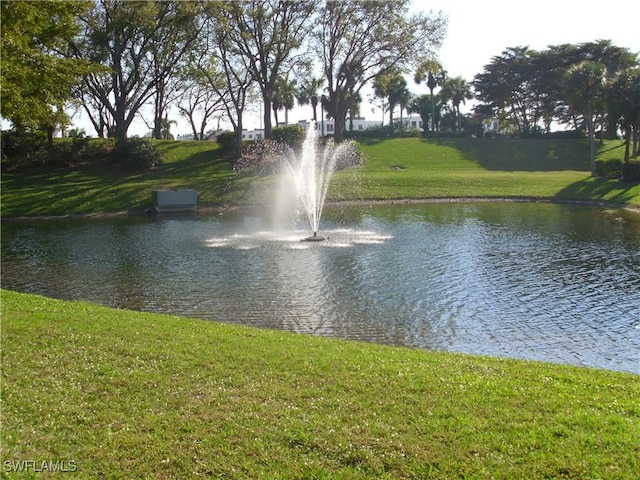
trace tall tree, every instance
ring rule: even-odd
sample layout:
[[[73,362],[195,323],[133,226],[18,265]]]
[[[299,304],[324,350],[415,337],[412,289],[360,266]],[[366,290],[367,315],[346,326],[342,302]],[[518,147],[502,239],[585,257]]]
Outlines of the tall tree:
[[[334,136],[337,141],[341,141],[344,135],[346,115],[351,101],[368,82],[394,67],[404,70],[432,56],[441,43],[446,29],[446,20],[442,15],[408,14],[409,0],[394,0],[382,2],[344,2],[326,1],[320,13],[313,39],[327,83],[328,97],[327,112],[334,120],[335,127]]]
[[[400,105],[402,101],[406,100],[408,91],[407,87],[407,83],[403,75],[397,68],[393,68],[379,75],[374,79],[373,84],[374,95],[381,99],[386,99],[388,102],[389,119],[391,131],[394,127],[394,111],[396,106]],[[404,107],[404,102],[401,106]]]
[[[154,106],[154,121],[153,134],[154,138],[162,138],[163,126],[163,118],[167,116],[169,104],[178,97],[176,80],[178,71],[190,52],[201,38],[201,33],[204,26],[204,20],[201,14],[201,3],[193,1],[159,1],[156,16],[156,22],[158,27],[153,33],[150,50],[151,63],[153,70],[155,86],[153,94]]]
[[[178,101],[176,106],[181,116],[189,122],[195,140],[203,140],[208,123],[216,115],[225,111],[223,98],[211,88],[208,85],[208,77],[202,73],[199,69],[194,67],[187,70],[183,75],[178,87],[179,93]],[[219,81],[224,81],[219,76]],[[219,89],[224,91],[223,86]]]
[[[320,97],[318,93],[323,84],[322,79],[316,78],[308,74],[302,81],[296,91],[296,97],[298,104],[302,106],[310,104],[312,108],[312,118],[314,122],[317,122],[317,107]]]
[[[460,111],[460,103],[464,104],[468,100],[472,99],[473,95],[470,86],[461,76],[448,78],[443,82],[441,94],[444,101],[446,102],[451,101],[455,118],[455,124],[456,132],[460,133],[461,124]]]
[[[242,142],[243,116],[253,92],[255,82],[250,65],[251,59],[246,57],[243,52],[238,46],[234,30],[235,26],[230,10],[236,8],[236,4],[221,2],[207,5],[207,47],[198,63],[198,68],[207,82],[207,86],[213,90],[222,101],[235,133],[235,153],[239,158],[242,154]]]
[[[0,13],[2,21],[0,51],[2,66],[0,73],[0,114],[12,123],[17,131],[45,129],[51,137],[54,129],[66,123],[67,119],[64,113],[64,105],[72,99],[72,88],[79,83],[84,72],[88,71],[89,65],[85,59],[69,59],[64,56],[69,41],[76,36],[80,28],[76,18],[90,7],[89,2],[52,2],[4,1],[0,4]]]
[[[84,78],[84,90],[91,98],[93,102],[102,106],[109,112],[114,124],[114,133],[119,146],[126,142],[128,128],[147,100],[153,95],[155,86],[154,78],[155,74],[150,55],[157,26],[156,22],[158,5],[153,2],[129,2],[121,0],[98,0],[89,14],[82,18],[84,25],[83,36],[76,42],[72,42],[72,54],[77,58],[87,58],[104,66],[102,71],[89,74]]]
[[[630,157],[638,158],[640,151],[640,67],[621,70],[612,80],[607,92],[607,102],[609,106],[609,110],[612,118],[617,119],[622,129],[625,142],[625,147],[624,162],[628,163]]]
[[[484,67],[484,71],[476,75],[472,83],[477,99],[491,107],[494,115],[505,112],[507,117],[515,121],[521,134],[527,136],[534,132],[538,127],[539,120],[543,118],[544,105],[540,93],[539,80],[542,73],[537,61],[539,53],[526,47],[507,48],[500,56],[493,57],[490,63]]]
[[[233,43],[237,52],[243,56],[246,62],[246,68],[250,71],[262,94],[263,105],[264,131],[265,138],[271,138],[272,134],[271,111],[278,77],[285,76],[305,57],[300,49],[312,24],[310,20],[315,11],[316,0],[293,1],[289,0],[248,0],[241,2],[232,2],[223,10],[227,23],[229,41]]]
[[[418,65],[414,77],[414,81],[418,84],[426,80],[426,84],[430,91],[431,109],[431,113],[430,118],[432,122],[435,117],[435,108],[434,89],[438,86],[442,84],[446,77],[446,73],[439,61],[429,58]],[[425,123],[424,128],[425,132],[429,130],[429,125]],[[431,124],[431,130],[434,130],[434,124]]]
[[[600,112],[603,106],[604,85],[605,77],[605,66],[600,63],[588,61],[584,61],[574,66],[568,70],[565,81],[565,96],[570,107],[576,112],[583,116],[585,122],[587,127],[590,149],[590,166],[592,176],[595,176],[595,155],[594,126],[595,118]]]
[[[278,77],[273,98],[273,110],[276,123],[276,127],[278,124],[278,110],[285,109],[285,124],[288,124],[288,111],[292,109],[295,105],[295,88],[296,80],[289,80],[288,77]]]

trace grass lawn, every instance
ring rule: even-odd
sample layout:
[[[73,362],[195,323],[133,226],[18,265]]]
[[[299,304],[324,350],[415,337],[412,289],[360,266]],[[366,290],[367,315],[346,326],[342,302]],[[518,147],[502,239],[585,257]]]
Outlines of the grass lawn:
[[[66,302],[2,290],[2,478],[36,478],[34,471],[14,473],[22,461],[56,462],[76,469],[68,478],[283,478],[355,479],[362,478],[633,479],[640,469],[640,376],[557,365],[425,351],[352,342],[189,319],[111,309],[80,302]]]
[[[496,140],[463,138],[426,140],[417,138],[378,140],[360,143],[360,148],[367,160],[359,182],[352,182],[352,175],[339,172],[335,178],[336,188],[330,192],[337,199],[360,198],[375,199],[465,197],[535,197],[562,200],[595,200],[640,206],[640,184],[627,183],[608,179],[592,179],[589,174],[588,142],[576,140],[512,140],[506,139]],[[603,144],[598,159],[604,160],[624,155],[619,141],[610,141]]]
[[[1,290],[1,478],[48,478],[42,467],[72,469],[68,478],[273,478],[356,479],[361,478],[636,479],[640,466],[640,379],[637,375],[549,364],[443,353],[343,341],[199,320],[111,309],[82,302],[66,302]],[[359,145],[366,159],[365,166],[336,173],[329,194],[331,200],[379,200],[454,197],[529,197],[610,202],[640,207],[640,185],[588,177],[588,144],[578,140],[407,139],[363,140]],[[201,206],[232,206],[262,202],[275,179],[232,172],[230,159],[209,142],[158,142],[165,164],[152,172],[128,173],[106,164],[22,174],[2,173],[2,217],[122,212],[150,207],[152,189],[195,188]],[[621,158],[621,142],[607,142],[600,148],[599,159]]]
[[[406,138],[402,139],[362,140],[359,146],[366,160],[363,167],[335,173],[329,193],[329,200],[376,200],[457,197],[533,197],[553,199],[592,200],[640,206],[640,184],[626,183],[615,180],[590,178],[588,171],[588,146],[585,140],[485,140],[467,138],[435,139]],[[215,143],[158,141],[157,145],[164,157],[164,164],[154,171],[139,173],[124,172],[114,165],[97,165],[24,174],[2,173],[2,217],[120,212],[151,207],[152,189],[195,188],[200,206],[224,206],[262,203],[275,183],[273,178],[233,172],[230,157],[220,154]],[[621,158],[624,152],[620,141],[608,141],[600,148],[599,159]]]

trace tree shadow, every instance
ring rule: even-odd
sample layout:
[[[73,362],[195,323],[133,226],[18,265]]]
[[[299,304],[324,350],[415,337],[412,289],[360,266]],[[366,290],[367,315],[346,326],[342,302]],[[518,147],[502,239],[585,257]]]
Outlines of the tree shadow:
[[[461,152],[464,158],[477,164],[488,170],[509,171],[561,171],[565,170],[580,171],[589,171],[589,146],[587,140],[565,139],[499,139],[449,138],[430,138],[425,141],[452,148]]]
[[[633,199],[638,197],[639,189],[639,183],[621,181],[616,179],[596,178],[590,177],[567,186],[556,194],[555,198],[564,200],[569,199],[584,199],[619,204],[627,204]]]

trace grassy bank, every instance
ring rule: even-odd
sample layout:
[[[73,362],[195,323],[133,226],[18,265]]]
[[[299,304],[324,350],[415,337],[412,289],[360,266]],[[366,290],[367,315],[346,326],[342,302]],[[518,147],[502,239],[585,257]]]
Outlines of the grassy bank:
[[[615,180],[590,178],[588,171],[588,144],[580,140],[525,140],[433,139],[407,138],[403,139],[363,140],[359,146],[366,160],[365,165],[355,170],[339,172],[335,175],[329,194],[331,200],[369,200],[438,198],[445,197],[541,197],[555,199],[593,200],[640,206],[640,185]],[[95,165],[26,174],[3,173],[2,178],[2,217],[117,212],[150,207],[152,189],[195,188],[201,206],[219,206],[240,205],[263,202],[266,194],[273,186],[273,179],[232,172],[230,157],[220,154],[214,142],[160,142],[156,143],[164,158],[164,164],[157,170],[141,173],[126,172],[113,165]],[[598,159],[622,158],[623,148],[620,141],[607,141],[599,150]]]
[[[532,362],[466,356],[357,343],[166,316],[131,312],[2,291],[2,478],[32,478],[36,475],[12,472],[24,461],[56,461],[74,467],[73,478],[440,478],[571,478],[632,479],[640,469],[640,376]]]

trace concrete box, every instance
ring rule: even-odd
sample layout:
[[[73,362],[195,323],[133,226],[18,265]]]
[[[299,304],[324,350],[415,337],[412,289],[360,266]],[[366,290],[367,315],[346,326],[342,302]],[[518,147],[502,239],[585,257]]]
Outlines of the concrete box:
[[[195,190],[154,190],[152,193],[152,197],[154,209],[157,213],[167,212],[196,211],[197,197]]]

